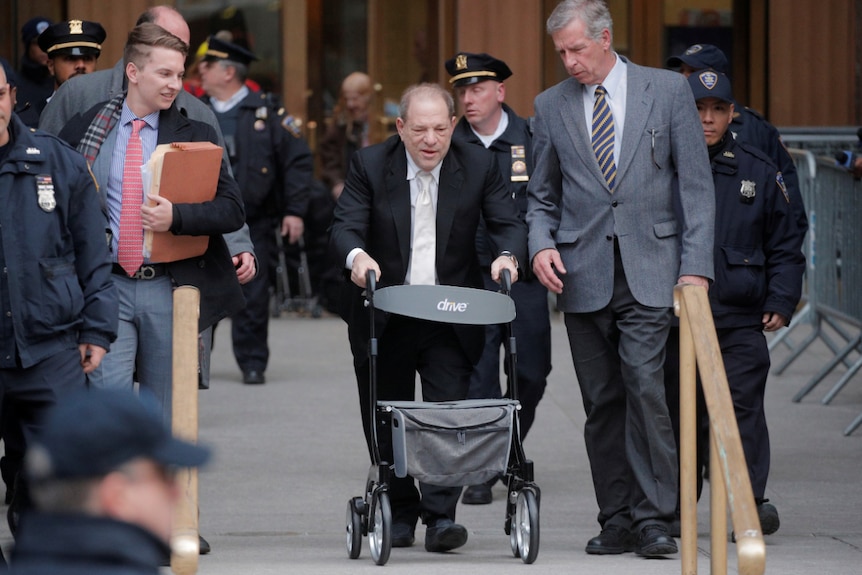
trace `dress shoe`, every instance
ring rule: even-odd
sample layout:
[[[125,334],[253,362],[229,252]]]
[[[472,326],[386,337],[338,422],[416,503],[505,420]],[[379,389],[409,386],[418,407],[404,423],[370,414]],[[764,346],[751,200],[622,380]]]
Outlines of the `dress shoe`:
[[[756,503],[761,529],[763,535],[770,535],[776,532],[780,526],[780,520],[777,510],[774,505],[768,503],[769,499],[763,499]]]
[[[199,555],[205,555],[211,553],[211,547],[207,540],[206,540],[201,536],[199,534]]]
[[[264,373],[258,370],[249,370],[243,372],[243,384],[264,384],[265,380]]]
[[[425,549],[429,552],[444,552],[452,550],[462,546],[466,543],[468,536],[466,528],[461,525],[455,523],[446,517],[445,519],[439,519],[434,523],[426,527],[425,544]]]
[[[462,503],[470,505],[481,505],[490,504],[493,498],[491,486],[486,483],[468,486],[464,492],[461,499]]]
[[[642,528],[639,532],[635,548],[635,552],[639,555],[646,557],[661,557],[678,553],[678,549],[675,541],[670,535],[667,528],[663,525],[657,524],[649,524]]]
[[[622,554],[631,551],[631,534],[626,530],[618,526],[612,525],[602,529],[599,535],[589,540],[585,549],[586,553],[596,555],[605,555]]]
[[[402,548],[412,546],[414,542],[414,528],[408,523],[395,522],[392,525],[390,533],[391,535],[392,547]]]

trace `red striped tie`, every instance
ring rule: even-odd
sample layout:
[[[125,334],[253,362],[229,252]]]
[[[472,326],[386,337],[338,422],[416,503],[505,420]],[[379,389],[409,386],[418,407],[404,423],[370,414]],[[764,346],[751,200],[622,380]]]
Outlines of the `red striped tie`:
[[[138,270],[143,262],[143,234],[141,214],[141,208],[143,201],[143,185],[141,171],[143,160],[142,142],[140,136],[140,131],[145,123],[143,120],[137,119],[132,121],[132,131],[127,144],[123,175],[121,210],[119,228],[118,253],[118,261],[121,267],[131,276]]]

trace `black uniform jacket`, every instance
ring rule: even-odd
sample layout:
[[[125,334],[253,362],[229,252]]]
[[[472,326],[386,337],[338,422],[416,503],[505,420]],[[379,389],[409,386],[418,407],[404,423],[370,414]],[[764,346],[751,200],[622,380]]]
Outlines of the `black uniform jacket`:
[[[233,172],[243,196],[247,220],[251,222],[266,217],[292,215],[305,218],[307,209],[313,173],[313,162],[311,152],[305,141],[282,126],[284,110],[274,110],[268,96],[260,92],[250,92],[239,104],[239,116],[234,136],[237,158],[233,167]],[[210,106],[210,97],[203,97],[203,101]]]
[[[765,154],[752,146],[737,142],[728,134],[724,148],[712,158],[716,198],[715,252],[715,281],[708,291],[716,328],[760,325],[764,311],[778,313],[790,320],[800,298],[805,261],[798,244],[790,200],[775,166]]]

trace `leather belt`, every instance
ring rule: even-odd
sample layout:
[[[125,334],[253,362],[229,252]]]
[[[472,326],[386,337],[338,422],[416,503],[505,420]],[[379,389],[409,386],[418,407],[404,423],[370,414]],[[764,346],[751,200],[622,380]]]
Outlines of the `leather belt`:
[[[150,264],[143,264],[133,275],[129,276],[125,269],[124,269],[117,263],[112,263],[112,273],[133,279],[142,280],[148,280],[163,276],[167,274],[167,269],[166,265],[162,263]]]

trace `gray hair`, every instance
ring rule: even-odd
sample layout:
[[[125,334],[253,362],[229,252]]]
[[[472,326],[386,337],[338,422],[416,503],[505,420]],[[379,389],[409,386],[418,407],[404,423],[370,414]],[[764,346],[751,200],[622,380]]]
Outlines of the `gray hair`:
[[[399,117],[404,121],[406,121],[410,103],[415,96],[424,97],[439,97],[446,103],[449,117],[455,116],[455,107],[453,98],[450,92],[446,90],[438,84],[428,83],[420,83],[408,87],[402,95],[399,110]]]
[[[240,83],[244,83],[248,77],[249,71],[249,66],[243,63],[231,60],[221,59],[223,60],[218,60],[218,64],[223,68],[226,69],[229,67],[235,68],[235,72],[238,79]]]
[[[92,497],[102,478],[62,479],[50,479],[32,482],[30,486],[30,496],[36,509],[48,513],[85,513],[89,515]]]
[[[613,36],[613,22],[607,6],[604,0],[564,0],[553,10],[546,23],[547,34],[552,35],[566,27],[575,19],[580,19],[586,26],[589,37],[594,40],[600,40],[602,31],[606,28],[609,30],[612,40]]]

